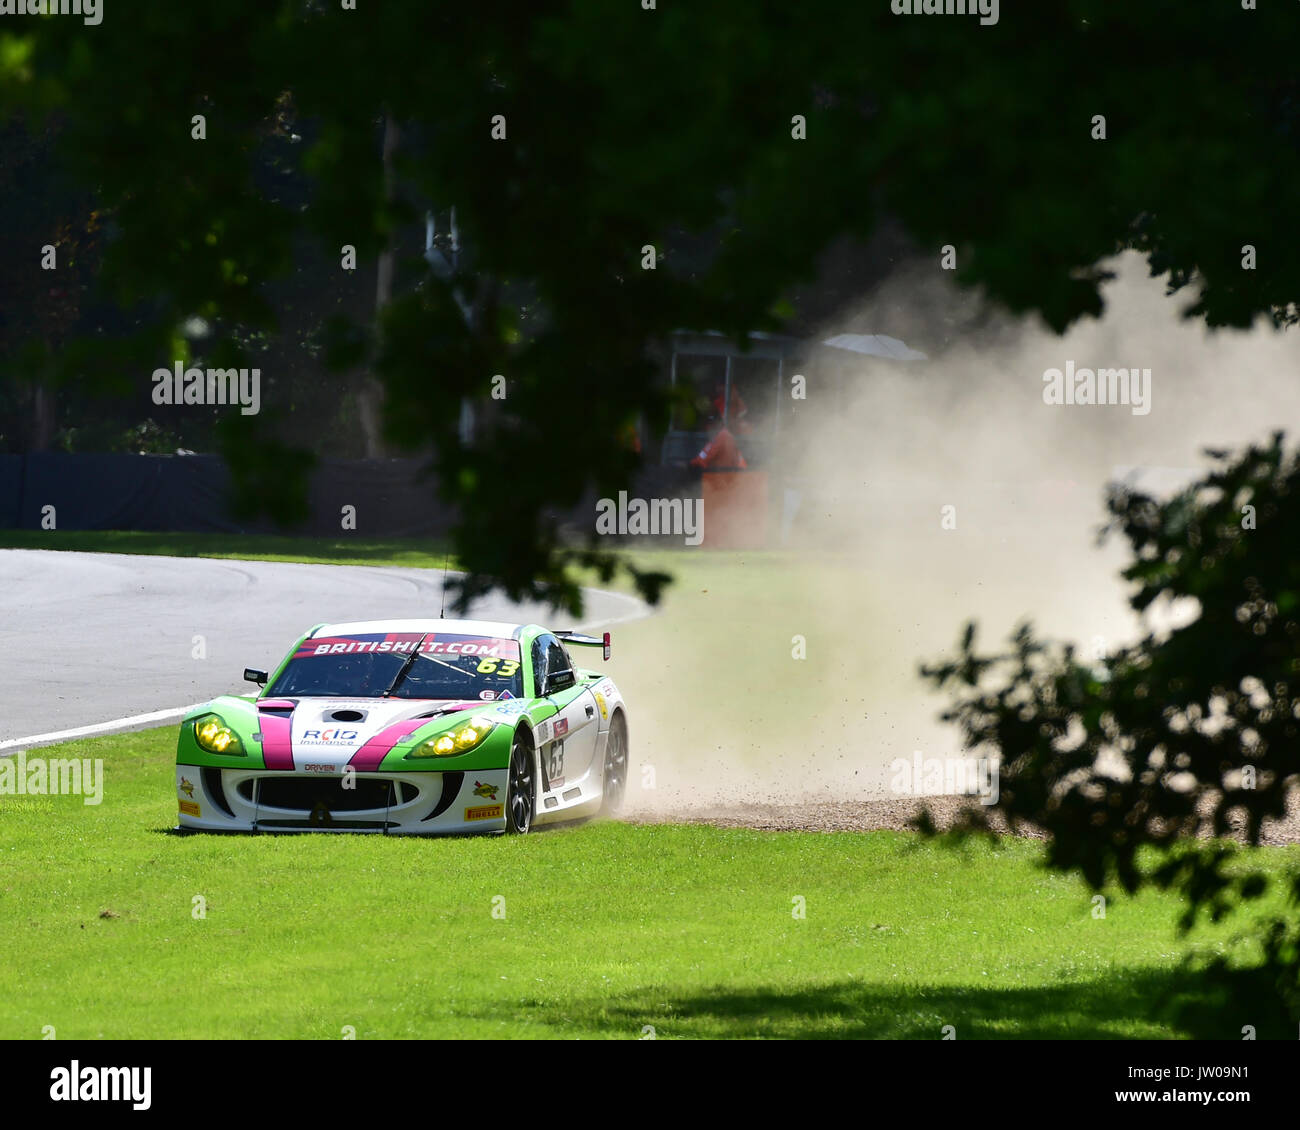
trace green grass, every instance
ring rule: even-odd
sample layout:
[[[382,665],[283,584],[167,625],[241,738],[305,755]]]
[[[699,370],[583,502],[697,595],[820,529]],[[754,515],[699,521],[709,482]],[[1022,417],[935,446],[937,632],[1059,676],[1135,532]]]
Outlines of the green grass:
[[[315,563],[442,568],[447,560],[448,544],[436,538],[368,538],[341,533],[335,538],[227,534],[115,531],[56,531],[0,530],[0,548],[52,550]],[[457,568],[454,556],[449,567]]]
[[[1089,894],[1079,882],[1039,869],[1039,844],[1010,840],[952,849],[897,833],[768,833],[677,825],[586,824],[523,837],[426,840],[343,835],[228,837],[174,835],[173,732],[163,729],[76,742],[31,753],[104,759],[104,803],[86,807],[78,797],[0,797],[0,935],[7,953],[0,1038],[36,1038],[51,1024],[60,1038],[339,1038],[347,1025],[360,1037],[640,1037],[647,1025],[660,1037],[936,1037],[951,1023],[960,1037],[1163,1037],[1188,1034],[1164,1017],[1162,1001],[1189,988],[1178,962],[1189,946],[1223,947],[1230,929],[1202,927],[1187,941],[1175,935],[1176,900],[1159,894],[1111,901],[1105,920],[1092,918]],[[1245,1022],[1226,999],[1213,1010],[1213,1023],[1234,1039]],[[1296,849],[1259,849],[1255,861],[1275,872]],[[792,917],[794,896],[806,899],[806,919]],[[196,895],[206,901],[206,918],[191,915]],[[495,897],[504,897],[505,918],[492,917]]]
[[[899,833],[765,833],[681,825],[586,824],[519,839],[414,840],[363,836],[175,837],[172,727],[37,750],[32,755],[102,757],[107,772],[105,802],[0,796],[0,938],[12,957],[0,993],[0,1038],[36,1038],[51,1024],[60,1038],[337,1037],[350,1025],[359,1037],[639,1037],[648,1025],[661,1037],[936,1037],[950,1023],[961,1038],[1238,1036],[1244,1023],[1275,1034],[1226,990],[1181,968],[1188,952],[1223,952],[1253,916],[1278,912],[1280,895],[1263,900],[1228,924],[1177,935],[1178,900],[1158,893],[1111,900],[1104,921],[1092,918],[1089,891],[1077,880],[1042,870],[1038,843],[1007,840],[955,850]],[[634,742],[657,765],[661,785],[686,795],[724,779],[725,754],[772,762],[787,777],[789,750],[811,703],[844,719],[857,716],[864,672],[830,647],[848,622],[870,622],[881,594],[851,564],[821,557],[817,566],[784,552],[740,554],[636,552],[638,562],[677,574],[663,614],[617,627],[610,671],[636,709]],[[6,532],[0,543],[30,547],[441,568],[443,547],[431,542],[159,534]],[[875,699],[909,673],[883,648],[867,657]],[[1276,875],[1300,854],[1296,848],[1252,851],[1251,862]],[[811,660],[788,663],[792,633],[808,634]],[[726,641],[726,648],[683,647],[682,624],[699,640]],[[791,917],[793,897],[806,898],[807,919]],[[847,734],[845,756],[861,757],[858,735]],[[206,899],[207,918],[191,917],[194,896]],[[505,918],[492,917],[494,896],[505,897]]]

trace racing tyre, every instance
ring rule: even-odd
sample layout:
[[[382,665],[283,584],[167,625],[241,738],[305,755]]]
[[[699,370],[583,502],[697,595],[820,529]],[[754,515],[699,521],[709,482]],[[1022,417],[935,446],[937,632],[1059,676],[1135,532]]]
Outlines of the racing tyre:
[[[626,788],[628,771],[628,744],[626,724],[622,713],[616,713],[611,724],[606,746],[602,794],[601,815],[612,816],[622,808]]]
[[[510,760],[506,797],[506,833],[527,834],[532,826],[535,791],[535,776],[533,750],[524,733],[521,729],[515,737]]]

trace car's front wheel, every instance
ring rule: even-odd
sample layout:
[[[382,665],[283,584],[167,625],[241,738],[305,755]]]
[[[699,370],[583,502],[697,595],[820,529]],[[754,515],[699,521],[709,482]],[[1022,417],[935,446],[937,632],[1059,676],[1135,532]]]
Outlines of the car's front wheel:
[[[516,732],[510,760],[506,800],[507,833],[525,834],[530,830],[533,816],[535,785],[533,750],[523,731]]]

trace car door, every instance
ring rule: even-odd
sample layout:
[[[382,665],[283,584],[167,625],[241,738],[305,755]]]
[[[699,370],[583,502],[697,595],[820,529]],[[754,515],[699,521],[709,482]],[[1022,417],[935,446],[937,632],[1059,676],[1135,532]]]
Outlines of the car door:
[[[577,685],[575,669],[563,644],[554,635],[544,634],[534,644],[533,662],[536,692],[540,698],[549,677],[568,673],[575,682],[544,697],[557,708],[557,713],[539,728],[541,732],[540,753],[546,790],[553,791],[569,787],[589,773],[594,759],[599,718],[594,697],[588,688]]]

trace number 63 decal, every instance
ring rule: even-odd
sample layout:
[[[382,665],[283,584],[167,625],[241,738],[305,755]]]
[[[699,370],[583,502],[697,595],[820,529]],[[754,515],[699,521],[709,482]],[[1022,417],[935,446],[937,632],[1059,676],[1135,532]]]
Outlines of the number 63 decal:
[[[488,656],[480,661],[476,669],[478,673],[494,674],[502,678],[508,678],[514,676],[520,665],[518,661],[510,660],[500,660]]]
[[[547,777],[552,781],[563,778],[564,772],[564,740],[559,740],[552,743],[548,753],[547,766]]]

